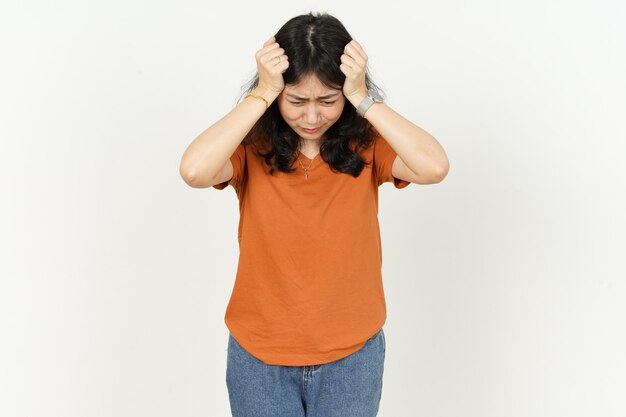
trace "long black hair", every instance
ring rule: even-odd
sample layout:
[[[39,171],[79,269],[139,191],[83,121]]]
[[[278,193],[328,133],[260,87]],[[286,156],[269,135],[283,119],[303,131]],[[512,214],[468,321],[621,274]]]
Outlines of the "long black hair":
[[[289,58],[289,66],[283,77],[285,84],[296,84],[312,73],[327,87],[342,90],[346,75],[339,69],[340,59],[345,47],[352,39],[345,27],[338,19],[326,13],[310,13],[292,18],[286,22],[275,35],[276,40]],[[358,115],[349,101],[345,100],[344,108],[340,117],[327,131],[324,139],[320,146],[320,155],[333,171],[345,173],[357,177],[365,165],[372,162],[365,161],[359,153],[360,149],[367,149],[372,143],[376,134],[372,125],[364,118]],[[243,142],[253,144],[256,153],[265,160],[271,174],[277,169],[283,172],[292,172],[296,170],[291,166],[296,162],[300,136],[282,119],[276,99],[249,132]],[[243,95],[252,92],[259,84],[258,72],[249,83]],[[372,81],[366,70],[365,81],[368,90],[382,92]]]

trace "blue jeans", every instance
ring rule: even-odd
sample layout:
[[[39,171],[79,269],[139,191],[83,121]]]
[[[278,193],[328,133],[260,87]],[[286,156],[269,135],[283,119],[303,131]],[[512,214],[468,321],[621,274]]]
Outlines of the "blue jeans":
[[[341,359],[320,365],[296,366],[268,365],[248,353],[229,333],[228,346],[226,380],[231,410],[233,417],[375,417],[378,412],[382,391],[385,351],[385,341],[384,332],[382,328],[357,351]]]

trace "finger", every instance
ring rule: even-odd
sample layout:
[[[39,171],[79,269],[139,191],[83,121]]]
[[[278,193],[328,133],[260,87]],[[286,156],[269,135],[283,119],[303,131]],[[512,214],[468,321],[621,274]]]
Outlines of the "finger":
[[[263,45],[263,47],[269,46],[270,44],[274,43],[275,39],[275,37],[273,36],[269,38]]]
[[[287,70],[289,66],[289,62],[286,60],[284,61],[283,61],[275,67],[281,74],[287,71]]]
[[[353,39],[348,45],[352,45],[353,48],[357,50],[362,57],[363,57],[366,61],[368,57],[363,48],[357,41]]]
[[[255,53],[255,58],[259,61],[261,60],[264,55],[273,50],[279,48],[279,44],[277,43],[271,43],[273,44],[266,45]]]
[[[257,52],[260,57],[268,52],[278,48],[280,48],[280,46],[278,43],[274,42],[264,46],[264,47]]]
[[[279,48],[280,46],[278,43],[274,42],[266,46],[264,46],[264,48],[260,51],[266,51],[264,52],[270,51],[274,49]]]
[[[343,62],[347,64],[356,69],[359,68],[364,68],[366,64],[366,63],[359,58],[348,54],[344,54],[344,57],[342,61]]]
[[[344,50],[346,54],[350,56],[355,62],[364,67],[367,61],[367,57],[362,55],[360,51],[353,45],[351,44],[347,44]]]
[[[282,66],[283,63],[286,62],[288,63],[288,59],[286,55],[279,55],[272,60],[267,63],[269,64],[273,64],[275,67]]]
[[[345,54],[341,56],[341,62],[347,66],[352,70],[354,71],[358,70],[364,66],[358,64],[352,57],[346,54]]]
[[[345,64],[341,64],[339,67],[342,72],[346,77],[346,82],[344,83],[353,82],[358,79],[359,79],[358,73],[353,70],[352,68]]]
[[[351,75],[352,71],[350,67],[347,65],[342,63],[339,67],[342,72],[346,77],[347,78]]]
[[[354,40],[349,43],[348,43],[344,49],[346,51],[357,60],[361,60],[363,62],[367,62],[368,58],[367,54],[364,51],[360,45]]]
[[[279,56],[281,61],[287,59],[287,57],[284,53],[284,49],[280,48],[276,49],[268,52],[262,56],[261,55],[260,61],[263,63],[269,63],[273,61],[271,60],[277,61],[274,63],[277,63],[280,61],[276,59]]]

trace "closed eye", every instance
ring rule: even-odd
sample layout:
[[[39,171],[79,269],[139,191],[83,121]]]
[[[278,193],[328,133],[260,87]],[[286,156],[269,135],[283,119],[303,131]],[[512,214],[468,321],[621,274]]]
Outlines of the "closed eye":
[[[300,101],[289,101],[290,104],[298,106],[304,104],[304,102]],[[332,105],[336,103],[336,99],[335,101],[322,101],[320,102],[324,105]]]

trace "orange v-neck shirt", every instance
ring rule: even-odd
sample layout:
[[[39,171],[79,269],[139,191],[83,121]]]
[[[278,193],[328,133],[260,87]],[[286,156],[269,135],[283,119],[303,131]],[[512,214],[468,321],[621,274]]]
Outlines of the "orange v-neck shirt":
[[[308,168],[308,180],[298,162],[294,173],[275,171],[272,176],[263,159],[255,155],[252,146],[240,144],[230,158],[234,171],[232,180],[212,186],[221,190],[230,185],[234,187],[239,200],[240,216],[238,234],[240,254],[234,286],[225,314],[225,322],[232,335],[250,354],[269,365],[307,366],[335,361],[356,351],[385,324],[386,308],[382,277],[382,249],[378,218],[378,187],[385,182],[392,182],[396,188],[404,188],[410,183],[393,177],[391,171],[396,153],[382,137],[378,136],[372,146],[360,153],[368,163],[357,178],[347,174],[333,172],[319,155],[312,160],[300,153],[302,164]]]

